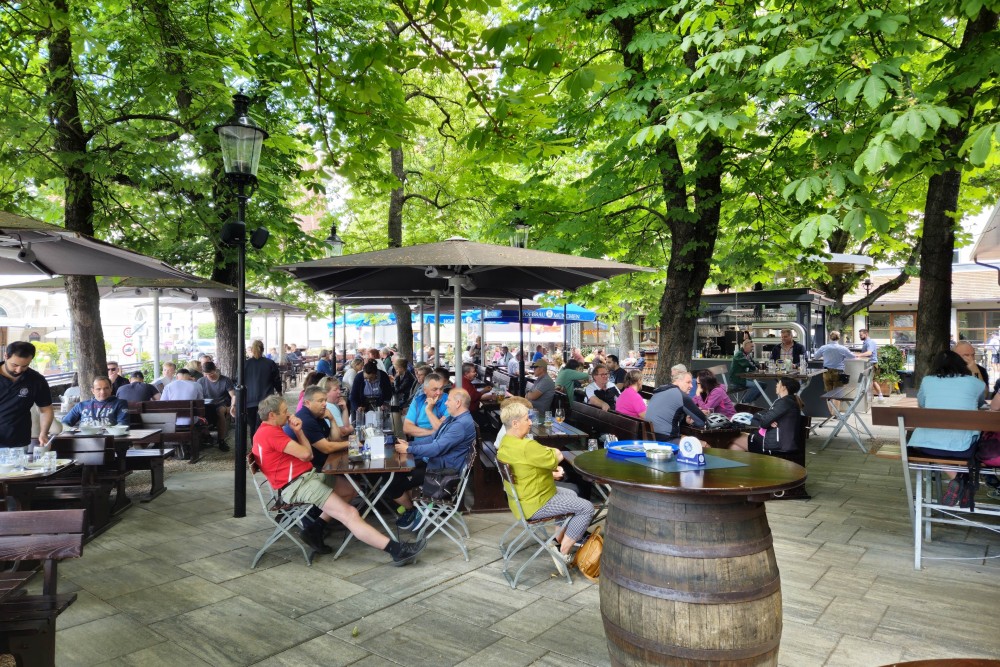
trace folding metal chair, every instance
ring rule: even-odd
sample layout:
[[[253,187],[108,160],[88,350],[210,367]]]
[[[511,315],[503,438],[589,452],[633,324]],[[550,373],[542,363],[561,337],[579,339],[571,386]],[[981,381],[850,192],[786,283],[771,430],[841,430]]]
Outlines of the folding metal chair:
[[[461,551],[466,561],[469,561],[468,549],[464,539],[470,538],[470,532],[461,512],[465,492],[477,452],[476,442],[473,442],[466,460],[460,472],[459,479],[447,499],[436,500],[421,496],[414,500],[414,504],[424,516],[424,522],[418,534],[418,539],[423,538],[429,539],[439,531],[455,543]]]
[[[266,551],[283,536],[288,537],[303,553],[307,566],[311,566],[313,552],[290,531],[299,525],[312,506],[308,503],[286,503],[281,498],[280,491],[274,491],[252,453],[247,454],[247,466],[250,473],[265,516],[275,527],[271,535],[253,558],[250,568],[254,569]]]
[[[497,465],[506,494],[513,501],[518,512],[518,518],[505,532],[500,538],[499,547],[504,562],[503,574],[512,588],[516,588],[518,579],[529,564],[544,551],[549,552],[548,541],[554,536],[566,530],[574,514],[569,513],[533,520],[526,518],[516,491],[514,474],[509,465],[498,460]],[[520,567],[512,577],[509,572],[512,559],[520,551],[531,546],[533,542],[538,545],[534,552]],[[568,583],[573,583],[567,565],[550,552],[554,563],[559,573],[565,577]],[[522,530],[510,543],[505,546],[506,537],[518,526]]]
[[[830,442],[844,427],[863,453],[868,453],[868,449],[862,442],[860,438],[860,431],[864,430],[870,439],[874,438],[872,432],[860,417],[859,409],[868,407],[868,394],[871,386],[874,367],[870,366],[862,372],[847,409],[841,409],[842,401],[838,400],[828,399],[828,404],[830,411],[837,423],[819,449],[824,450]],[[853,416],[854,426],[850,423]]]

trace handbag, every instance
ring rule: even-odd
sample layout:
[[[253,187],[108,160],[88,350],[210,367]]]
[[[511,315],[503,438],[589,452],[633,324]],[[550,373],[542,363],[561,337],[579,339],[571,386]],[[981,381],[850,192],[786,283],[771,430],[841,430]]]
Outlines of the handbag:
[[[601,535],[601,526],[597,526],[594,530],[577,551],[574,557],[573,564],[580,572],[583,576],[592,582],[596,582],[600,575],[600,561],[603,548],[603,538]]]
[[[422,495],[433,500],[443,500],[450,497],[461,478],[460,472],[453,468],[441,468],[441,469],[426,470],[422,487]]]

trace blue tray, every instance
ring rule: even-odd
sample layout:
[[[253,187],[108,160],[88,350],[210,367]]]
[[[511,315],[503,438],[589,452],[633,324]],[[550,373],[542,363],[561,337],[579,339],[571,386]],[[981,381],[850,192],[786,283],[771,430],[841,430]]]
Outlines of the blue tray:
[[[609,456],[624,457],[645,457],[645,451],[644,444],[651,443],[670,446],[676,452],[679,446],[675,443],[659,441],[641,440],[633,440],[631,441],[618,441],[608,446],[606,451]]]

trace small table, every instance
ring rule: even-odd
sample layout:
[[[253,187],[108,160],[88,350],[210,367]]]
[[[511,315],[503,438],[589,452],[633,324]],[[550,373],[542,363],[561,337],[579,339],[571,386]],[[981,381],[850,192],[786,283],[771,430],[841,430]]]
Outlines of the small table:
[[[393,445],[386,445],[384,459],[367,459],[357,462],[351,462],[345,451],[330,454],[321,472],[330,475],[344,475],[366,506],[365,511],[360,515],[363,520],[372,512],[391,538],[395,539],[396,535],[375,507],[388,487],[396,473],[406,473],[412,471],[415,466],[413,457],[407,454],[400,454],[396,452]],[[338,558],[353,537],[353,533],[349,533],[333,556],[334,560]],[[366,495],[354,478],[356,474],[361,475],[368,483],[369,489]],[[369,475],[378,475],[370,479]]]
[[[110,511],[113,516],[131,507],[132,501],[128,498],[125,488],[125,475],[127,471],[127,452],[134,445],[144,443],[157,436],[162,436],[162,429],[151,429],[131,428],[128,432],[122,435],[114,435],[114,444],[119,477],[116,487],[116,495],[115,502]],[[144,503],[166,490],[162,483],[162,475],[158,480],[155,475],[151,475],[151,489],[144,499],[140,498]],[[95,435],[64,431],[56,437],[62,438],[83,437],[93,437]],[[100,433],[96,435],[103,437],[110,434]]]
[[[31,470],[32,474],[26,474],[21,472],[6,474],[0,474],[0,497],[5,498],[5,510],[10,511],[31,510],[31,501],[35,490],[40,482],[47,480],[60,475],[66,470],[77,465],[74,461],[70,460],[59,465],[52,471]]]
[[[739,662],[776,666],[782,626],[780,579],[774,556],[771,533],[762,501],[775,492],[799,486],[807,476],[803,467],[779,458],[739,451],[711,449],[709,464],[739,466],[666,472],[627,459],[608,456],[605,449],[577,454],[572,464],[586,478],[611,485],[600,580],[601,610],[612,664],[649,665]],[[719,618],[726,618],[728,625],[719,626]]]
[[[565,422],[553,422],[546,424],[532,423],[531,434],[538,443],[564,450],[571,449],[586,449],[587,433]]]
[[[823,370],[811,369],[804,374],[796,370],[790,373],[784,373],[765,371],[758,371],[739,374],[740,378],[752,381],[760,393],[768,403],[770,408],[776,399],[772,399],[765,391],[761,383],[762,380],[772,380],[776,381],[781,378],[792,378],[798,381],[801,386],[800,392],[805,389],[813,378],[818,375],[822,375]]]

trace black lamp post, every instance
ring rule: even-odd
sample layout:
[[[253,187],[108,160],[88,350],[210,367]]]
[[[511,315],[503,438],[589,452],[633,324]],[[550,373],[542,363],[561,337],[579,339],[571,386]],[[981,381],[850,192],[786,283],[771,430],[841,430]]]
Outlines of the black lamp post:
[[[527,248],[530,231],[530,226],[522,217],[520,211],[521,208],[519,204],[514,204],[514,218],[510,226],[510,246],[518,248]]]
[[[246,284],[246,243],[247,239],[245,219],[246,203],[257,187],[257,173],[262,144],[269,135],[248,116],[249,98],[240,92],[233,96],[234,114],[228,121],[214,128],[219,137],[227,180],[236,188],[238,212],[236,221],[225,223],[220,237],[225,245],[238,247],[238,330],[237,375],[235,390],[236,408],[235,467],[234,488],[234,517],[244,517],[246,513],[246,485],[245,464],[247,449],[246,389],[244,383],[244,376],[246,357],[245,330],[246,306],[245,302]],[[252,235],[251,242],[259,250],[267,241],[268,231],[259,227]]]
[[[866,277],[862,284],[864,288],[866,293],[866,297],[870,295],[870,292],[873,286],[873,283],[870,277]]]
[[[337,233],[335,221],[331,226],[330,234],[325,241],[329,248],[328,253],[328,257],[339,257],[343,255],[345,244]],[[334,357],[333,368],[335,372],[338,370],[338,359],[336,343],[336,321],[337,297],[334,292],[332,304],[332,336],[333,344],[332,348]],[[345,335],[344,346],[344,359],[346,364],[346,337]]]

